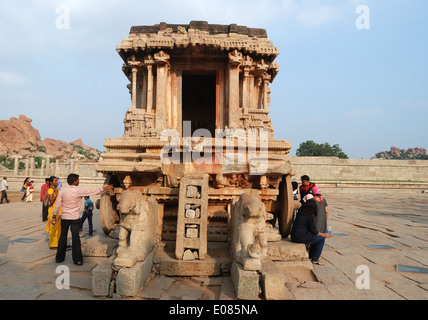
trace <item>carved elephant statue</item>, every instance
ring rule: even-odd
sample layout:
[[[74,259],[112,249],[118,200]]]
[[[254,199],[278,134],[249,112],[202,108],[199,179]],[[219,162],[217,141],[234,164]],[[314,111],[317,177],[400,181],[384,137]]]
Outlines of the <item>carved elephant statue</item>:
[[[232,238],[231,249],[234,260],[243,266],[244,270],[261,270],[261,261],[267,257],[266,214],[265,207],[260,198],[257,194],[249,193],[243,193],[237,201],[233,203],[232,212]]]
[[[115,267],[132,267],[137,261],[144,261],[147,256],[153,249],[156,241],[156,237],[158,209],[158,204],[155,198],[143,196],[140,191],[136,190],[133,191],[127,190],[121,193],[118,210],[120,214],[120,222],[119,239],[117,252],[117,256],[114,261]]]

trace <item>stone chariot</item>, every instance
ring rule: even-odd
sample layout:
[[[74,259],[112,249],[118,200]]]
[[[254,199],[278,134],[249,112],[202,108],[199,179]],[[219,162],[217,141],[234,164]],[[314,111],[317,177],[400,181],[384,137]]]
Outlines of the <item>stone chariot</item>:
[[[161,261],[160,272],[166,275],[217,275],[229,271],[233,276],[238,299],[255,298],[247,295],[251,290],[240,288],[243,277],[250,276],[257,287],[264,262],[269,256],[269,243],[281,243],[290,233],[293,210],[299,206],[293,199],[291,181],[294,171],[289,161],[290,142],[285,140],[273,140],[273,128],[269,117],[270,85],[279,71],[279,66],[274,61],[279,52],[268,39],[266,30],[235,25],[216,25],[201,21],[192,21],[187,26],[163,23],[157,25],[132,27],[128,36],[115,48],[124,62],[122,70],[130,82],[131,107],[125,112],[123,138],[106,138],[104,145],[106,149],[96,169],[106,176],[105,184],[114,184],[114,190],[101,196],[100,203],[100,216],[104,234],[118,234],[119,245],[112,263],[113,270],[134,268],[139,263],[152,263],[156,253]],[[228,252],[224,261],[220,262],[215,248]],[[268,222],[278,216],[279,231]]]

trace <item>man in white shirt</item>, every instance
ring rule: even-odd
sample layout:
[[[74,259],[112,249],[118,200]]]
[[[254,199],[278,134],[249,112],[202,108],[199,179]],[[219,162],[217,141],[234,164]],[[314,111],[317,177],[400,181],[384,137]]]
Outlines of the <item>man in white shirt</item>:
[[[6,200],[6,203],[8,203],[10,202],[7,197],[7,192],[8,186],[7,181],[7,177],[4,177],[0,184],[1,196],[0,204],[3,204],[3,200]]]

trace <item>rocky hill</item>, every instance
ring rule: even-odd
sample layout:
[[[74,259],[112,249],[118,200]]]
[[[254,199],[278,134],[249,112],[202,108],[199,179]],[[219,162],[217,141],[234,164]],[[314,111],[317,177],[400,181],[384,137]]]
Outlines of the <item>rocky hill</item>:
[[[100,151],[88,146],[84,145],[81,139],[69,143],[64,141],[46,138],[42,141],[39,131],[32,126],[32,120],[24,115],[19,115],[19,118],[12,117],[8,120],[0,120],[0,157],[9,158],[14,155],[25,156],[44,157],[49,156],[55,159],[65,160],[71,158],[79,159],[89,161],[95,161],[99,159]]]
[[[395,159],[400,159],[407,160],[405,159],[420,160],[428,160],[428,154],[426,150],[427,149],[417,147],[415,148],[410,148],[406,150],[404,149],[400,149],[394,146],[392,146],[390,150],[391,151],[385,151],[377,153],[374,158]]]

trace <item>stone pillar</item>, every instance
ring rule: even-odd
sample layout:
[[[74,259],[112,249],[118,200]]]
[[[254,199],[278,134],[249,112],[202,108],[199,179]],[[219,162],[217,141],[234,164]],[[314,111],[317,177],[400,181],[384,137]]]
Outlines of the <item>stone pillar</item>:
[[[247,56],[246,55],[244,63],[243,64],[243,71],[244,79],[243,77],[242,102],[242,106],[244,110],[248,110],[249,109],[251,105],[251,101],[250,96],[251,98],[250,75],[250,69],[252,65],[252,61],[251,57]]]
[[[44,173],[48,176],[52,175],[50,173],[50,156],[46,156],[46,173]]]
[[[55,163],[55,176],[58,177],[59,177],[60,172],[59,163],[59,159],[57,159],[57,161]]]
[[[19,156],[14,156],[14,175],[15,177],[18,176],[19,164]]]
[[[268,91],[269,89],[270,75],[266,74],[263,77],[263,108],[264,110],[268,110],[269,104],[269,93]]]
[[[79,161],[77,160],[78,161],[74,161],[74,167],[73,171],[74,169],[73,173],[78,174],[79,174]]]
[[[29,176],[29,159],[27,158],[26,157],[24,161],[25,167],[25,169],[24,174],[25,176]]]
[[[178,74],[177,70],[173,70],[171,73],[172,90],[171,105],[171,128],[176,129],[177,129],[178,117],[178,86],[179,88],[178,79]]]
[[[236,50],[233,52],[229,53],[229,62],[228,67],[229,79],[229,97],[228,101],[229,106],[228,115],[229,115],[228,120],[229,128],[233,129],[238,127],[239,115],[239,67],[242,58],[242,54]]]
[[[133,67],[132,70],[132,98],[131,109],[136,109],[137,99],[137,74],[138,72],[137,67]]]
[[[73,172],[74,168],[74,159],[70,159],[70,165],[69,169],[70,167],[68,174],[75,173]]]
[[[225,71],[223,70],[218,70],[216,73],[216,124],[216,128],[219,129],[224,129],[225,122],[224,105],[224,98],[225,92],[224,88],[225,84]]]
[[[156,107],[155,128],[159,135],[165,127],[166,119],[166,100],[167,94],[168,72],[168,61],[170,56],[162,51],[160,51],[154,55],[155,62],[157,63],[157,71],[156,94]]]
[[[131,80],[131,109],[136,109],[137,105],[137,90],[138,74],[138,70],[141,65],[142,65],[141,61],[137,61],[135,56],[133,56],[132,59],[128,60],[127,64],[129,68],[131,68],[132,77]]]
[[[149,114],[150,113],[152,112],[153,104],[153,65],[147,65],[148,76],[147,77],[147,103],[146,110]]]
[[[254,75],[250,74],[249,79],[250,97],[250,109],[257,109],[257,103],[256,94],[255,79]]]
[[[45,176],[45,169],[46,161],[47,160],[43,159],[41,165],[41,176]]]
[[[34,157],[30,157],[30,165],[29,172],[29,176],[33,177],[34,175],[34,166],[35,162],[34,161]]]

